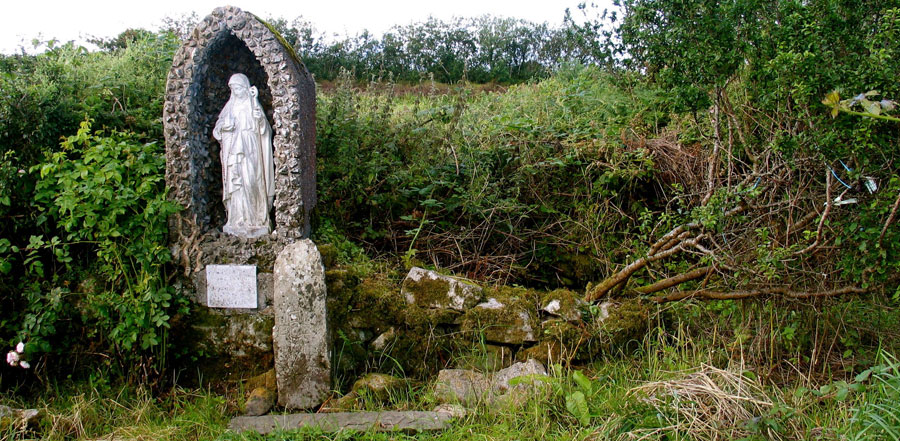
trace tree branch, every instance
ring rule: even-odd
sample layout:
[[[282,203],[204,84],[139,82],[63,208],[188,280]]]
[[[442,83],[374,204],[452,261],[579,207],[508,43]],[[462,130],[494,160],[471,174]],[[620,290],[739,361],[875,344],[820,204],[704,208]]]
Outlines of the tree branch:
[[[900,192],[898,195],[894,203],[891,211],[888,218],[885,223],[882,229],[878,240],[880,244],[883,238],[886,233],[889,226],[893,221],[900,206]]]
[[[637,288],[636,291],[642,294],[651,294],[680,284],[692,280],[704,277],[711,271],[712,267],[710,266],[707,266],[695,269],[686,273],[684,273],[656,282],[650,285]]]
[[[853,286],[849,286],[827,291],[794,291],[787,287],[779,287],[751,290],[742,290],[729,292],[725,292],[709,290],[701,290],[683,291],[675,292],[665,296],[654,297],[652,300],[658,303],[662,303],[681,300],[689,298],[700,298],[718,300],[734,300],[765,295],[780,295],[786,297],[798,299],[821,297],[827,297],[851,294],[861,294],[869,292],[870,290]]]

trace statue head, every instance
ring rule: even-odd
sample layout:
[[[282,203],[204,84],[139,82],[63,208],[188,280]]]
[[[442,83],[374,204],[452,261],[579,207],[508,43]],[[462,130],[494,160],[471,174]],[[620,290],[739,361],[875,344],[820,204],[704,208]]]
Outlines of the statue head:
[[[233,98],[245,99],[247,98],[251,87],[247,76],[240,73],[231,75],[227,85],[231,88]]]

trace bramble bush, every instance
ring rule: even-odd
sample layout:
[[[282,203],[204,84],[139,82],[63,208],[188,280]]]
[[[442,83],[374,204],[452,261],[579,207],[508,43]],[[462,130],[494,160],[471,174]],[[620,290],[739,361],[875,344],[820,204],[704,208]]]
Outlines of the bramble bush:
[[[118,44],[96,53],[71,44],[48,43],[48,50],[42,54],[0,56],[0,257],[0,337],[11,345],[25,341],[25,355],[38,370],[50,366],[40,362],[45,354],[105,354],[93,360],[114,363],[121,368],[165,354],[163,342],[169,315],[179,305],[164,278],[164,266],[167,261],[165,217],[175,209],[164,197],[164,165],[160,119],[166,73],[178,41],[174,34],[124,33]],[[53,362],[62,369],[72,367]],[[86,358],[67,356],[72,361]]]
[[[516,86],[503,93],[482,92],[462,84],[447,94],[418,96],[398,94],[391,85],[361,95],[346,75],[334,92],[320,97],[318,113],[319,197],[318,219],[340,225],[343,233],[368,245],[370,251],[426,261],[476,278],[548,285],[579,285],[593,277],[593,262],[606,260],[607,253],[623,252],[630,227],[610,212],[636,213],[655,198],[653,162],[646,152],[620,139],[622,131],[647,132],[665,115],[655,109],[659,104],[654,90],[627,91],[599,69],[572,65],[543,82]]]
[[[167,217],[178,209],[165,198],[163,148],[154,142],[140,143],[136,135],[124,132],[91,131],[91,122],[85,121],[75,135],[62,142],[61,151],[52,153],[40,164],[29,169],[36,179],[32,209],[36,211],[35,223],[56,226],[45,235],[32,235],[25,245],[14,245],[10,239],[0,239],[0,269],[5,275],[3,286],[7,303],[11,306],[4,315],[3,332],[26,344],[26,354],[34,358],[45,352],[67,352],[73,344],[85,344],[109,354],[124,368],[128,363],[148,361],[152,356],[162,354],[170,315],[181,306],[165,276],[165,264],[171,259],[166,245]]]

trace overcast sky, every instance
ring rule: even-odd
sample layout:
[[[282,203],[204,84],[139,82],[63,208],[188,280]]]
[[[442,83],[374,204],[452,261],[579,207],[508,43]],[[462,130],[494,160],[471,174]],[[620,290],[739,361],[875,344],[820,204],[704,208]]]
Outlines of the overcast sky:
[[[194,11],[202,18],[210,13],[215,7],[230,4],[263,17],[282,17],[291,20],[300,16],[313,23],[319,31],[352,35],[364,29],[379,35],[394,25],[402,25],[424,20],[430,15],[439,18],[448,19],[454,16],[470,17],[488,14],[498,16],[519,18],[556,25],[561,23],[567,6],[576,14],[579,0],[385,0],[358,1],[354,0],[159,0],[133,1],[83,0],[12,0],[3,7],[5,19],[0,29],[0,52],[9,53],[17,51],[20,45],[30,49],[32,38],[44,40],[54,38],[63,42],[73,40],[81,42],[91,36],[112,37],[129,28],[142,28],[155,30],[161,25],[163,17],[179,17]],[[608,7],[612,0],[593,0],[602,7]]]

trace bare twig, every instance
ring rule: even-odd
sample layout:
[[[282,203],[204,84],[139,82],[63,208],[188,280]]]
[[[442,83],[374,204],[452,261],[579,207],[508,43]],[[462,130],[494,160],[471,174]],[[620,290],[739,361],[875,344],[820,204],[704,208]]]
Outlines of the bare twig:
[[[824,224],[831,210],[833,203],[831,196],[831,183],[832,183],[830,171],[826,167],[826,202],[825,209],[821,217],[817,228],[817,232],[815,241],[807,247],[792,254],[796,256],[805,254],[815,249],[820,245],[822,238]]]
[[[871,290],[852,286],[844,287],[825,291],[796,291],[786,287],[763,288],[754,290],[743,290],[727,292],[716,291],[703,289],[703,290],[682,291],[663,296],[653,298],[654,302],[662,303],[681,300],[689,298],[700,298],[716,300],[734,300],[766,295],[780,295],[786,297],[798,299],[822,297],[828,297],[852,294],[864,294]]]
[[[878,241],[881,243],[885,234],[886,234],[888,228],[893,221],[900,206],[900,192],[898,195],[894,203],[891,211],[888,218],[885,223],[880,233]]]

